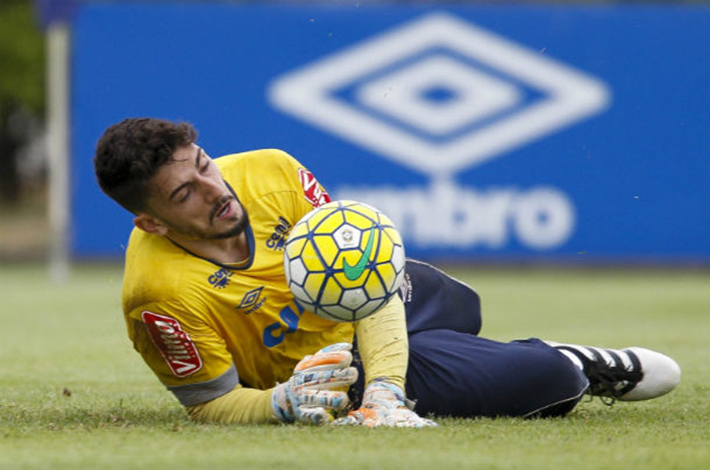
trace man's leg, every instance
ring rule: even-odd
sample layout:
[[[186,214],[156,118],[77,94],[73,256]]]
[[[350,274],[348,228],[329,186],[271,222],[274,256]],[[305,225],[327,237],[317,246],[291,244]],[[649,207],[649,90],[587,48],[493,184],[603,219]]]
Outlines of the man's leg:
[[[585,391],[592,395],[627,401],[647,400],[661,396],[673,390],[680,382],[681,372],[677,363],[667,356],[647,349],[634,347],[618,350],[568,344],[548,343],[535,339],[502,343],[471,335],[445,330],[434,330],[410,335],[410,359],[407,380],[407,395],[419,402],[416,409],[419,413],[468,417],[483,416],[560,416],[572,410]]]
[[[408,332],[412,334],[422,331],[440,329],[444,329],[473,334],[478,334],[481,328],[481,311],[480,298],[473,288],[433,266],[423,262],[407,259],[405,279],[401,288],[400,292],[406,311]]]
[[[410,357],[406,388],[408,397],[417,403],[415,410],[421,415],[432,413],[438,415],[466,417],[527,416],[551,416],[562,415],[570,411],[581,398],[589,386],[589,382],[581,370],[563,354],[538,339],[501,343],[472,335],[448,330],[429,330],[410,335]]]

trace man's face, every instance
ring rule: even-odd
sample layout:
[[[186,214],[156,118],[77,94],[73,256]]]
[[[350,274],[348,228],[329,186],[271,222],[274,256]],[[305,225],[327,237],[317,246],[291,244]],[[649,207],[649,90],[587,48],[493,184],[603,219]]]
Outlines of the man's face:
[[[224,239],[239,235],[244,231],[248,223],[247,214],[228,188],[213,160],[198,145],[192,144],[176,150],[171,161],[161,167],[148,183],[150,194],[148,205],[150,214],[165,229],[163,234],[184,237],[191,239]]]

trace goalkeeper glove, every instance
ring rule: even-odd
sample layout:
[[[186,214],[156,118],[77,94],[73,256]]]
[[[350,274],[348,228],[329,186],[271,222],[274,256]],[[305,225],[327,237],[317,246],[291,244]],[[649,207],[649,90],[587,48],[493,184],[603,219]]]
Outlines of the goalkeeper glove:
[[[291,377],[288,381],[282,384],[277,384],[272,394],[272,408],[277,419],[285,423],[300,422],[310,424],[322,424],[330,422],[333,418],[329,410],[338,411],[344,409],[349,403],[346,391],[334,390],[340,388],[345,390],[357,380],[358,374],[357,369],[350,367],[352,361],[351,344],[347,343],[336,343],[320,350],[313,355],[306,356],[297,364]]]
[[[384,426],[399,427],[418,427],[439,426],[434,421],[420,417],[413,410],[414,405],[411,400],[407,400],[402,389],[393,384],[380,380],[375,380],[365,390],[362,406],[358,409],[350,412],[346,417],[335,420],[334,425],[362,425],[370,427]]]

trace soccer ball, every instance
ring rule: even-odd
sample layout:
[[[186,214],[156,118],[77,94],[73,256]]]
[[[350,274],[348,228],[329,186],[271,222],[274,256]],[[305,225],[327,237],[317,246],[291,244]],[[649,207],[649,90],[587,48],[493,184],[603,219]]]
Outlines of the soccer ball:
[[[342,200],[329,203],[311,211],[296,224],[291,231],[284,250],[284,263],[287,283],[297,302],[307,310],[323,318],[341,322],[357,321],[374,313],[388,302],[400,287],[404,276],[405,254],[401,236],[387,216],[371,206],[355,201]]]

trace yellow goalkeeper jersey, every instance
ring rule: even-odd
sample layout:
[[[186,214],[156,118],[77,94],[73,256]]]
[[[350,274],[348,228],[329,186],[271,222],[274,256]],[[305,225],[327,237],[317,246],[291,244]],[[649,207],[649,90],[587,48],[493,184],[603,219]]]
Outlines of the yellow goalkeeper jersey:
[[[224,178],[248,213],[250,222],[246,232],[250,250],[250,258],[240,266],[224,265],[197,256],[176,245],[166,238],[134,229],[128,244],[122,299],[128,333],[136,349],[164,385],[175,394],[183,405],[190,406],[214,399],[232,390],[239,382],[248,387],[266,389],[289,378],[296,363],[305,356],[329,344],[353,341],[353,324],[331,322],[304,311],[295,303],[285,281],[283,266],[283,247],[291,227],[309,211],[329,201],[327,194],[309,171],[292,157],[280,150],[259,150],[225,156],[215,160]]]

